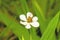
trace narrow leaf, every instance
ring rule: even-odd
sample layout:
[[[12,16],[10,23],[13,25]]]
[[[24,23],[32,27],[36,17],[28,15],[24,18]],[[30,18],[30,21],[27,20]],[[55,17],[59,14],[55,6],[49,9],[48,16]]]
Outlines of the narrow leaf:
[[[41,40],[49,40],[49,39],[54,32],[56,28],[59,18],[59,13],[60,13],[59,11],[53,19],[52,19],[48,25],[48,26],[41,38]]]

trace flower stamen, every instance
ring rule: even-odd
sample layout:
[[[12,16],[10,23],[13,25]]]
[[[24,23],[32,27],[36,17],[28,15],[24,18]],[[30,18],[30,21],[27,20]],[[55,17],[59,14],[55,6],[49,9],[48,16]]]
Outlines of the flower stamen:
[[[32,22],[32,17],[28,17],[27,20],[28,23]]]

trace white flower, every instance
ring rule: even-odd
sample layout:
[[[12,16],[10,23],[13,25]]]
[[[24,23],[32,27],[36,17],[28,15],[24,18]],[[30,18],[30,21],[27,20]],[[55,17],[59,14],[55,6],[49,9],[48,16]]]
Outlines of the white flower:
[[[34,27],[39,27],[39,23],[38,22],[37,23],[38,19],[35,15],[33,18],[33,14],[30,12],[28,12],[26,17],[24,14],[23,14],[19,16],[21,20],[20,23],[23,25],[25,25],[25,28],[30,29],[32,25]]]

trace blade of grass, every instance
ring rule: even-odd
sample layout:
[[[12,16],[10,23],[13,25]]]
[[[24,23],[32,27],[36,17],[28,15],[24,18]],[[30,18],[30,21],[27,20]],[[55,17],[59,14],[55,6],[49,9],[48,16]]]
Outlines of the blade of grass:
[[[45,20],[45,17],[41,8],[41,6],[40,8],[38,4],[35,0],[34,2],[32,1],[33,4],[37,9],[42,17],[43,20]]]
[[[53,19],[52,19],[48,25],[48,26],[41,38],[41,40],[51,40],[49,39],[51,36],[55,31],[59,18],[59,13],[60,13],[59,11]]]
[[[60,40],[60,33],[59,31],[58,40]]]
[[[35,28],[31,28],[30,31],[31,36],[32,40],[39,40],[40,39],[36,32],[36,29]]]
[[[32,8],[34,12],[38,18],[40,20],[38,20],[40,24],[40,28],[42,33],[43,33],[46,27],[45,28],[46,24],[47,23],[44,23],[46,20],[43,14],[43,12],[41,8],[39,6],[36,1],[32,1]]]
[[[25,13],[29,12],[29,10],[26,0],[19,0],[21,4],[22,8]]]
[[[18,3],[12,3],[16,5],[13,6],[15,6],[17,11],[17,15],[20,15],[21,12],[22,15],[22,11],[21,10],[17,4]],[[25,35],[22,37],[26,38],[28,37],[23,37],[25,36],[27,35],[22,34]]]
[[[50,0],[37,0],[38,3],[42,10],[45,16],[46,11],[48,7],[47,3],[48,4],[49,4],[48,1]]]
[[[7,13],[6,15],[7,12],[0,12],[0,20],[1,18],[4,22],[5,23],[9,26],[10,26],[10,27],[13,32],[17,37],[18,35],[19,40],[23,34],[25,40],[29,40],[29,35],[28,31],[19,24],[15,21],[17,20],[13,20],[15,19],[11,17],[10,19],[10,17]],[[26,36],[27,34],[27,38]],[[10,25],[9,24],[10,22]]]
[[[11,2],[8,6],[6,3],[3,4],[6,9],[9,10],[17,15],[19,15],[23,13],[27,13],[21,9],[24,9],[22,8],[20,3],[19,2],[19,1],[15,2]]]
[[[1,7],[2,0],[0,0],[0,5]]]
[[[8,16],[6,16],[6,14],[0,11],[0,18],[3,22],[7,24],[7,26],[10,28],[11,22],[13,21],[9,19]],[[19,35],[19,36],[17,34],[19,33],[18,31],[20,30],[15,30],[16,34],[18,37],[22,35]],[[4,36],[6,31],[3,32]],[[7,30],[7,29],[6,30]],[[8,31],[7,31],[8,32]],[[21,33],[20,33],[21,34]]]
[[[58,36],[58,40],[60,40],[60,22],[59,20],[58,29],[57,27]],[[59,17],[59,19],[60,19],[60,18]]]
[[[60,4],[59,6],[60,2],[59,3],[60,0],[54,0],[54,3],[52,5],[48,4],[50,5],[49,10],[48,14],[47,12],[47,17],[50,21],[52,17],[53,18],[60,9]],[[51,1],[52,0],[50,0],[50,1]]]

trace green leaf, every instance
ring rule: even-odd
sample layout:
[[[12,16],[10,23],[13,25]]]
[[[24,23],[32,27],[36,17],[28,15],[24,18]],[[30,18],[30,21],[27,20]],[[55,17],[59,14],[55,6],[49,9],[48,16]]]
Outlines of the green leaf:
[[[38,4],[35,0],[34,3],[32,0],[32,4],[33,4],[35,8],[37,8],[38,11],[35,11],[38,12],[39,10],[40,15],[41,15],[43,20],[45,20],[45,15],[44,17],[43,10],[41,8],[41,6],[40,8]],[[38,14],[39,13],[37,13],[37,14]]]
[[[47,28],[43,34],[41,38],[41,40],[50,40],[50,38],[55,31],[55,29],[56,29],[59,18],[59,14],[60,12],[58,12],[54,18],[50,21]]]
[[[60,33],[59,31],[58,40],[60,40]]]
[[[0,5],[1,7],[2,0],[0,0]]]
[[[36,29],[32,27],[30,30],[30,33],[32,40],[39,40],[40,38],[37,34]]]
[[[46,14],[46,12],[49,5],[47,4],[49,4],[49,0],[37,0],[38,3],[42,10],[44,14],[45,16]]]
[[[43,12],[42,9],[39,7],[38,3],[34,0],[34,1],[32,1],[32,8],[33,10],[32,10],[36,16],[38,17],[39,20],[38,20],[40,24],[40,28],[42,33],[43,33],[46,27],[45,27],[46,25],[45,25],[46,24],[45,21],[46,21],[45,15],[43,15]],[[45,23],[45,24],[44,23]]]
[[[54,2],[53,3],[49,2],[52,4],[49,4],[49,9],[47,15],[47,17],[50,21],[52,17],[53,18],[60,9],[60,0],[54,0]],[[50,1],[51,1],[52,0],[50,0]]]
[[[22,8],[25,13],[29,12],[29,10],[26,0],[19,0],[21,4]]]
[[[0,19],[7,25],[18,38],[21,39],[22,36],[22,34],[25,40],[29,40],[30,37],[29,36],[28,30],[27,30],[23,27],[13,18],[9,15],[8,14],[6,11],[6,10],[2,12],[0,9]],[[27,38],[26,36],[27,34]]]

